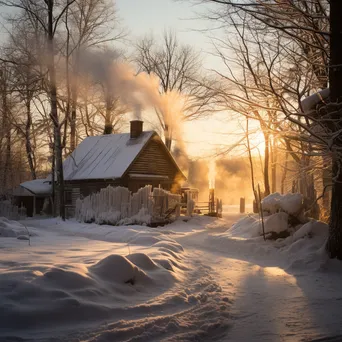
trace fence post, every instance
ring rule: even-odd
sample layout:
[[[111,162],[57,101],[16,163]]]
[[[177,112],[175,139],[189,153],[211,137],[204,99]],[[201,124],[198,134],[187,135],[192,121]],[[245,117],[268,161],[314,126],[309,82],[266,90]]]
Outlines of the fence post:
[[[240,212],[241,214],[245,213],[245,198],[243,197],[241,198],[240,199]]]

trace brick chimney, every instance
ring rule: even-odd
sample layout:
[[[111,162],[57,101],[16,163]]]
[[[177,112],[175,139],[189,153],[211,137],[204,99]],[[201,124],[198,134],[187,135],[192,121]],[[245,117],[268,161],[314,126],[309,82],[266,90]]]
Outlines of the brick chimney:
[[[133,120],[131,121],[130,122],[130,138],[133,139],[138,138],[141,134],[143,131],[143,121],[139,120]]]

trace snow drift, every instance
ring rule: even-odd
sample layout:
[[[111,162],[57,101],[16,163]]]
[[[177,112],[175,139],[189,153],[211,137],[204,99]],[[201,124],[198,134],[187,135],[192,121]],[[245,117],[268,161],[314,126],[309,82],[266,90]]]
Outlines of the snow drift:
[[[199,261],[194,262],[183,249],[182,245],[170,237],[175,233],[163,228],[159,230],[141,226],[118,227],[90,224],[82,224],[70,221],[64,222],[54,219],[29,221],[39,233],[29,246],[13,238],[0,238],[0,248],[5,252],[0,261],[0,300],[2,307],[0,314],[0,340],[48,340],[53,339],[67,341],[81,340],[94,341],[194,340],[220,339],[230,325],[229,302],[213,279],[210,268],[201,266]]]
[[[25,267],[21,270],[5,272],[0,275],[0,281],[1,287],[0,300],[2,304],[2,309],[0,313],[0,334],[13,329],[18,330],[34,329],[38,321],[40,326],[47,328],[56,325],[69,325],[82,322],[91,319],[96,321],[113,317],[119,312],[123,311],[122,306],[128,303],[130,298],[135,296],[139,298],[142,294],[147,295],[161,288],[165,289],[174,282],[174,277],[161,265],[156,263],[143,253],[125,257],[114,254],[107,256],[91,266],[80,265],[44,267],[40,266],[36,267],[32,266]]]
[[[304,209],[303,202],[303,196],[298,193],[290,193],[283,195],[277,193],[273,193],[266,197],[262,201],[262,207],[264,211],[268,211],[269,213],[273,214],[277,212],[282,211],[292,215],[298,215]]]
[[[304,216],[303,196],[299,194],[290,194],[282,195],[275,193],[263,198],[262,205],[264,212],[264,227],[266,242],[263,241],[263,232],[262,221],[259,215],[249,215],[240,219],[227,231],[212,238],[218,246],[229,248],[233,240],[242,240],[246,243],[240,245],[241,248],[245,248],[246,258],[251,256],[258,257],[268,254],[272,254],[272,258],[278,258],[280,252],[287,259],[286,268],[295,270],[310,267],[314,269],[320,269],[327,261],[327,256],[324,248],[326,240],[328,236],[328,226],[324,223]]]
[[[12,330],[17,333],[34,330],[38,326],[48,330],[56,325],[68,327],[88,321],[96,322],[128,314],[126,306],[133,306],[142,301],[165,292],[182,277],[182,273],[187,269],[183,262],[183,248],[175,241],[159,233],[157,235],[152,232],[131,230],[125,232],[126,227],[117,227],[118,240],[129,240],[130,247],[104,242],[92,242],[88,239],[63,236],[63,228],[59,230],[59,224],[55,225],[58,236],[46,225],[31,247],[21,244],[16,238],[26,232],[25,227],[18,222],[0,219],[0,248],[6,249],[6,253],[0,262],[0,300],[2,307],[0,314],[0,336],[7,336]],[[107,230],[97,231],[98,238],[106,239]],[[113,245],[118,252],[113,254]],[[72,245],[77,241],[77,249]],[[73,227],[69,222],[66,227]],[[97,226],[99,230],[105,226]],[[94,236],[96,231],[93,225]]]
[[[16,221],[10,220],[4,217],[0,217],[0,237],[12,237],[24,240],[24,237],[27,237],[28,240],[29,233],[27,229],[25,226]],[[31,231],[30,236],[32,236],[37,235]]]

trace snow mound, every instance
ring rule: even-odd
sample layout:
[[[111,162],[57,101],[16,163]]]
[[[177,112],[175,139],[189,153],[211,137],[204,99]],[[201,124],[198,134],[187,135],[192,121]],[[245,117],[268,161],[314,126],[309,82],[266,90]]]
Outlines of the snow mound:
[[[312,220],[302,225],[290,236],[285,239],[276,241],[276,245],[281,248],[290,246],[290,248],[295,248],[295,243],[298,241],[313,241],[316,239],[321,245],[325,241],[328,236],[328,229],[329,229],[328,225],[320,221]],[[299,245],[303,242],[299,242],[298,245]]]
[[[147,281],[148,277],[146,273],[140,269],[129,260],[125,257],[118,255],[113,254],[101,260],[96,264],[89,269],[91,273],[107,281],[121,283],[129,283],[134,284],[138,281]]]
[[[261,220],[258,215],[251,215],[243,218],[236,222],[226,233],[228,236],[248,239],[260,237],[263,233],[262,224]],[[264,229],[266,234],[273,233],[280,233],[284,231],[288,230],[288,214],[284,212],[279,212],[273,214],[269,216],[264,216]]]
[[[244,238],[254,238],[260,236],[260,228],[262,231],[261,225],[259,219],[255,216],[246,216],[235,223],[227,232],[228,236]]]
[[[19,240],[24,240],[29,241],[30,239],[28,235],[18,235],[17,238]]]
[[[285,212],[278,212],[280,213],[275,213],[267,217],[265,217],[264,221],[264,225],[265,233],[272,233],[270,232],[280,233],[287,230],[288,228],[288,214]],[[260,231],[260,228],[259,231],[259,235],[263,234],[262,233],[262,226]]]
[[[281,209],[289,214],[293,215],[297,215],[298,214],[302,211],[303,207],[303,197],[301,194],[297,193],[289,193],[284,195],[280,198],[279,203]]]
[[[129,240],[129,244],[140,245],[145,246],[149,246],[161,241],[157,234],[143,233],[138,233],[138,234]]]
[[[277,193],[273,193],[266,197],[262,201],[262,206],[263,210],[267,211],[273,214],[279,211],[283,211],[289,214],[294,215],[298,215],[303,209],[303,196],[298,193],[290,193],[283,195]]]
[[[304,270],[311,268],[318,271],[323,263],[325,263],[328,258],[325,248],[325,243],[328,236],[328,225],[319,221],[312,220],[302,226],[294,232],[294,234],[283,240],[277,241],[276,246],[280,249],[281,253],[286,255],[290,263],[288,267],[289,270]]]
[[[263,210],[268,211],[271,213],[276,213],[280,208],[280,207],[279,203],[282,196],[281,194],[277,193],[273,193],[261,200]]]
[[[144,253],[137,253],[126,256],[111,254],[90,265],[83,264],[56,265],[49,267],[43,264],[30,264],[22,265],[18,269],[16,263],[9,263],[13,269],[4,270],[0,274],[0,301],[2,305],[0,312],[0,339],[8,330],[17,333],[35,328],[38,322],[44,328],[55,327],[57,323],[59,328],[89,321],[106,320],[115,317],[121,318],[125,315],[132,315],[134,311],[134,303],[163,292],[171,286],[176,278],[175,271],[170,260],[164,260],[159,264],[155,262]],[[126,312],[132,305],[132,313]]]
[[[287,270],[295,272],[310,269],[316,271],[321,269],[334,267],[327,257],[325,246],[329,228],[327,224],[313,219],[304,224],[299,224],[294,227],[288,227],[288,214],[284,212],[279,212],[264,218],[266,237],[267,241],[263,241],[261,219],[256,215],[250,215],[242,218],[238,221],[229,229],[225,232],[212,236],[210,240],[217,249],[234,251],[247,258],[264,259],[265,257],[277,259],[283,256],[285,261],[284,265]],[[285,231],[284,237],[273,240],[269,240],[269,233],[280,233]],[[285,238],[286,234],[290,235]]]
[[[8,237],[17,238],[21,236],[27,236],[28,234],[27,230],[26,229],[23,225],[16,221],[8,220],[7,218],[1,217],[0,218],[0,237]],[[32,235],[37,235],[35,234],[29,234]]]
[[[141,226],[119,227],[92,224],[86,225],[71,221],[64,222],[48,219],[40,222],[37,228],[39,235],[31,247],[15,239],[0,239],[0,249],[6,251],[0,261],[0,304],[0,341],[8,339],[17,340],[49,340],[54,338],[62,341],[85,340],[90,341],[101,340],[105,341],[154,340],[220,340],[228,327],[230,306],[222,299],[223,295],[218,285],[215,290],[211,286],[213,282],[212,271],[209,267],[203,267],[187,255],[181,245],[172,238],[173,232],[165,232],[165,228],[153,229]]]
[[[127,256],[126,257],[127,259],[135,265],[142,269],[147,270],[154,270],[158,268],[158,266],[150,257],[143,253],[135,253]]]
[[[178,243],[175,241],[166,241],[168,242],[163,241],[159,241],[152,246],[160,248],[162,248],[160,247],[168,249],[176,253],[179,253],[184,251],[183,247]]]
[[[175,271],[173,265],[170,261],[171,260],[165,259],[154,259],[155,263],[156,262],[165,269],[170,271],[173,272]]]
[[[95,286],[95,282],[85,274],[79,271],[71,270],[66,270],[59,268],[55,267],[44,273],[42,278],[38,279],[38,283],[44,283],[52,287],[59,289],[75,289],[84,288],[92,286]]]

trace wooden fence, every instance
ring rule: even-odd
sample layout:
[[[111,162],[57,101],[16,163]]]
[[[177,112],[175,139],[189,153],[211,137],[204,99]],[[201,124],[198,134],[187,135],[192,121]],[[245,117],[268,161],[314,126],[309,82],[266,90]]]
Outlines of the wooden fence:
[[[7,200],[8,201],[0,201],[0,215],[1,217],[5,217],[12,220],[18,220],[26,217],[27,216],[25,207],[19,207],[14,205],[13,206],[11,202]]]
[[[110,224],[114,225],[127,224],[149,224],[158,221],[162,221],[168,219],[171,215],[178,217],[180,213],[180,206],[181,196],[173,194],[162,189],[156,188],[152,190],[152,186],[148,185],[140,189],[132,195],[128,189],[123,187],[113,187],[109,186],[82,199],[78,199],[76,202],[75,216],[77,220],[84,222],[94,222],[100,224]]]
[[[211,216],[222,217],[222,200],[216,198],[214,202],[201,202],[189,203],[189,201],[188,200],[187,207],[187,215],[191,216],[193,213],[197,213]]]

